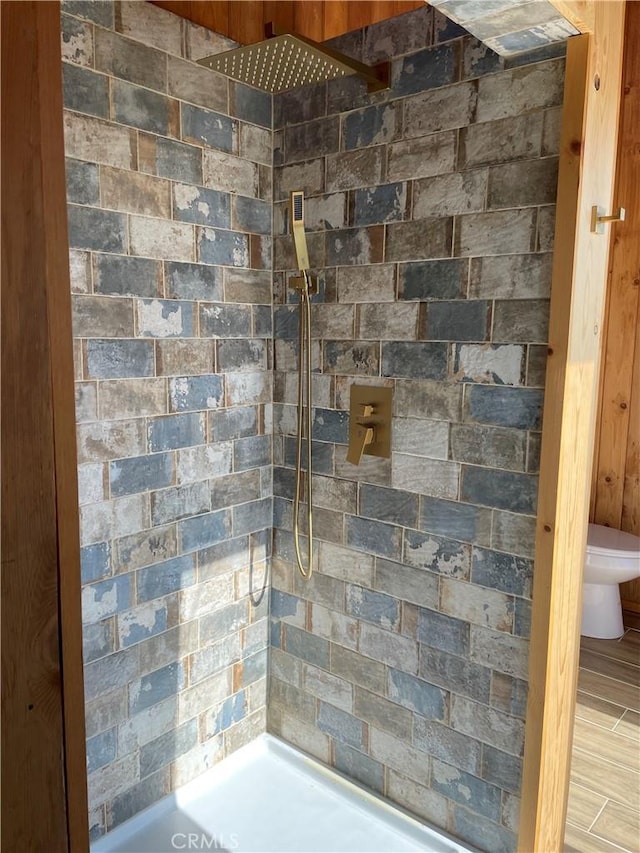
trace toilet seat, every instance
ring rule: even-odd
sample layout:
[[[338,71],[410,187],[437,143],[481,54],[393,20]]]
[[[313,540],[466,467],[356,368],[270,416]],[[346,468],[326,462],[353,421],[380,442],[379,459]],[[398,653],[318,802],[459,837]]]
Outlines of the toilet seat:
[[[640,537],[627,532],[595,524],[588,524],[587,549],[596,554],[600,553],[613,555],[612,551],[618,556],[640,558]]]

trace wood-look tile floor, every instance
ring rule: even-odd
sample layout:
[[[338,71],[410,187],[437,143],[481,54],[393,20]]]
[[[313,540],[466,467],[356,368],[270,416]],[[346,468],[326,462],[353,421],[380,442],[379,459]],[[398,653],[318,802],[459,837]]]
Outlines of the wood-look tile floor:
[[[565,853],[640,853],[640,619],[629,614],[624,624],[632,625],[620,640],[599,640],[583,637],[581,641],[580,665],[565,843]]]

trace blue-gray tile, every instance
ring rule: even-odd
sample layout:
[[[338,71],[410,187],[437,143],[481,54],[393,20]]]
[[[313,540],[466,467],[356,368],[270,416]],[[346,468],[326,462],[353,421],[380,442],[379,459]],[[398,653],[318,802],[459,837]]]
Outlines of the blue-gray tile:
[[[463,656],[468,654],[470,646],[469,635],[469,623],[428,609],[421,609],[419,613],[417,635],[418,640],[425,645],[447,652]]]
[[[231,111],[234,116],[243,120],[271,129],[272,123],[272,97],[268,94],[237,82],[231,82]]]
[[[192,719],[142,746],[140,753],[140,774],[143,779],[171,762],[198,744],[198,723],[197,719]]]
[[[175,662],[150,673],[135,681],[129,686],[129,710],[132,715],[152,706],[166,698],[177,693],[185,687],[185,676],[182,663]]]
[[[182,521],[179,524],[181,548],[184,553],[201,549],[229,539],[231,535],[231,518],[229,510],[219,510]]]
[[[436,720],[443,720],[446,714],[447,706],[446,693],[442,689],[411,675],[390,667],[389,671],[388,695],[391,700],[429,719]]]
[[[174,184],[173,191],[173,216],[177,220],[226,229],[231,228],[231,198],[229,194],[215,190],[196,186],[191,186],[180,184]]]
[[[251,313],[248,306],[238,306],[226,304],[205,304],[200,304],[200,332],[202,336],[217,338],[236,338],[251,337]]]
[[[335,766],[337,770],[354,779],[372,790],[382,793],[384,782],[384,768],[382,764],[356,749],[339,741],[335,741],[334,748]]]
[[[63,12],[78,17],[89,20],[101,26],[108,28],[113,28],[114,22],[114,3],[110,0],[64,0],[62,7]]]
[[[347,613],[356,618],[373,623],[389,630],[398,630],[400,621],[400,610],[399,601],[391,596],[379,592],[375,592],[359,586],[347,584],[346,589],[346,607]]]
[[[208,228],[199,229],[198,242],[199,261],[209,264],[240,267],[249,267],[249,245],[247,235],[232,231]]]
[[[246,503],[233,507],[233,526],[234,536],[239,536],[265,529],[271,528],[273,511],[271,498],[265,498],[261,500]]]
[[[234,226],[240,230],[245,231],[262,234],[271,234],[272,220],[272,208],[270,202],[237,195],[235,198],[235,221]]]
[[[405,533],[404,562],[417,568],[421,568],[443,574],[465,579],[469,577],[471,558],[471,550],[468,545],[440,536],[407,529]]]
[[[208,265],[178,262],[165,262],[167,297],[178,299],[205,301],[221,301],[223,297],[222,282],[222,270]]]
[[[490,303],[484,301],[468,300],[459,300],[451,302],[431,302],[427,307],[425,321],[423,325],[421,337],[428,340],[445,341],[485,341],[489,338],[491,322]]]
[[[349,415],[347,412],[330,409],[320,408],[315,408],[314,417],[312,428],[312,439],[316,441],[332,442],[342,444],[348,443],[348,433]]]
[[[162,137],[155,137],[155,170],[159,176],[201,185],[203,180],[202,167],[202,153],[200,148]]]
[[[62,66],[63,80],[63,99],[65,109],[72,110],[108,119],[109,111],[108,78],[89,69],[64,62]]]
[[[264,435],[262,436],[252,436],[239,439],[234,442],[234,471],[241,471],[253,468],[269,465],[271,461],[271,435]]]
[[[93,256],[94,268],[94,292],[98,294],[109,295],[152,297],[160,295],[162,286],[162,264],[155,260],[133,257],[104,254],[97,254]]]
[[[417,93],[428,89],[448,85],[455,82],[458,78],[459,56],[459,44],[455,42],[431,47],[406,57],[394,63],[392,79],[392,89],[394,96],[400,96]]]
[[[477,542],[488,545],[491,531],[491,515],[489,510],[453,501],[448,501],[426,496],[421,496],[419,529],[466,542]]]
[[[538,479],[536,475],[531,475],[473,466],[463,465],[460,492],[460,499],[468,502],[524,514],[535,514],[537,501],[537,487]]]
[[[532,583],[533,569],[533,564],[531,560],[483,548],[474,547],[473,551],[471,580],[475,583],[519,596],[530,596]]]
[[[99,198],[98,165],[74,159],[67,158],[65,162],[67,201],[71,203],[90,205],[99,205]]]
[[[228,153],[232,152],[234,145],[234,122],[227,116],[202,108],[183,103],[181,107],[182,121],[182,138],[187,141],[213,148]]]
[[[240,721],[246,716],[247,708],[247,701],[245,691],[240,691],[225,700],[208,728],[208,733],[212,735],[217,734],[229,728],[235,723]]]
[[[183,301],[155,299],[151,300],[139,300],[137,304],[137,333],[138,337],[183,338],[190,338],[195,336],[195,328],[194,307],[191,302]]]
[[[383,376],[442,380],[446,378],[447,370],[448,348],[445,343],[392,341],[382,343],[382,363],[381,372]]]
[[[82,618],[84,623],[91,624],[123,611],[130,606],[132,593],[130,574],[120,574],[118,576],[87,585],[82,588]]]
[[[172,412],[181,412],[193,410],[204,410],[217,407],[222,405],[223,395],[223,380],[221,376],[215,375],[205,375],[201,376],[181,377],[169,380],[169,396],[170,408]]]
[[[504,827],[490,820],[484,818],[475,811],[456,805],[454,809],[453,822],[453,831],[458,836],[479,849],[490,850],[494,853],[513,853],[517,847],[517,838],[515,834]]]
[[[110,809],[111,821],[110,828],[114,828],[126,820],[155,803],[169,792],[166,779],[166,771],[162,769],[124,791],[113,798],[110,803]]]
[[[195,583],[196,578],[194,555],[186,555],[171,560],[149,566],[138,571],[136,580],[137,584],[137,598],[140,603],[159,598]]]
[[[154,346],[152,342],[133,340],[108,340],[93,339],[86,342],[86,374],[88,378],[95,378],[99,379],[154,376],[155,372]]]
[[[295,616],[302,602],[300,598],[285,592],[272,588],[271,591],[271,614],[272,618],[284,618],[288,616]]]
[[[209,415],[209,424],[211,436],[211,440],[215,442],[246,438],[258,434],[258,411],[256,406],[242,406],[228,409],[221,409],[217,411],[212,411]]]
[[[111,548],[109,542],[100,542],[83,548],[80,550],[81,574],[81,582],[84,584],[102,579],[110,575],[112,571],[111,566]]]
[[[543,392],[537,389],[497,387],[474,385],[467,387],[465,395],[465,420],[470,421],[529,430],[540,430],[542,416]]]
[[[166,487],[172,483],[174,474],[174,466],[173,453],[160,453],[150,455],[121,459],[110,462],[109,471],[110,487],[112,496],[116,497]]]
[[[159,526],[189,517],[198,515],[210,511],[210,487],[206,481],[202,481],[151,492],[151,526]]]
[[[417,527],[419,499],[417,495],[397,489],[387,488],[363,483],[360,487],[359,512],[362,516],[398,524],[407,527]]]
[[[101,767],[115,760],[117,747],[116,733],[116,729],[113,728],[87,739],[86,746],[87,768],[87,773],[91,774]]]
[[[102,252],[122,253],[127,250],[126,223],[126,215],[110,211],[75,205],[69,205],[68,210],[69,234],[70,248],[90,249]]]
[[[400,115],[396,103],[390,103],[373,105],[362,110],[349,112],[344,118],[343,125],[343,142],[345,150],[359,149],[369,145],[393,141],[400,128]]]
[[[218,364],[218,373],[264,370],[267,368],[267,350],[266,341],[259,339],[232,339],[220,341],[217,346]]]
[[[194,412],[185,414],[173,415],[151,418],[147,422],[147,430],[149,449],[152,453],[186,447],[200,445],[206,443],[205,423],[202,415]]]
[[[112,654],[115,650],[115,638],[113,620],[107,619],[95,624],[87,625],[83,626],[82,636],[83,658],[85,665],[106,655]]]
[[[399,264],[398,299],[425,301],[435,299],[454,299],[462,297],[466,290],[469,266],[467,259],[438,259]]]
[[[504,752],[485,743],[483,747],[482,770],[482,777],[489,782],[513,793],[519,793],[521,787],[522,773],[522,759]]]
[[[485,703],[489,703],[491,678],[491,670],[460,657],[429,647],[421,647],[419,670],[419,676],[430,683],[435,684],[443,688]]]
[[[338,741],[359,749],[364,749],[364,724],[359,720],[350,714],[325,702],[321,701],[319,705],[318,720],[318,728],[333,737]]]
[[[166,602],[158,603],[152,605],[148,604],[140,615],[135,609],[125,614],[118,619],[119,641],[121,647],[127,648],[166,631],[169,626],[168,621],[168,606]]]
[[[284,625],[285,645],[286,651],[294,656],[314,665],[329,670],[329,645],[328,641],[292,625]]]
[[[402,543],[402,531],[400,527],[378,521],[372,521],[354,516],[346,516],[346,543],[357,550],[400,561]]]
[[[501,798],[501,793],[500,789],[462,770],[443,763],[436,759],[433,761],[431,782],[432,788],[443,795],[456,802],[472,807],[474,811],[497,822],[500,820]]]
[[[392,183],[369,188],[357,189],[353,192],[353,215],[352,224],[356,226],[363,226],[401,220],[407,217],[407,183]]]
[[[131,126],[165,136],[177,136],[178,102],[144,88],[133,85],[117,79],[112,79],[112,89],[113,117],[118,123]]]

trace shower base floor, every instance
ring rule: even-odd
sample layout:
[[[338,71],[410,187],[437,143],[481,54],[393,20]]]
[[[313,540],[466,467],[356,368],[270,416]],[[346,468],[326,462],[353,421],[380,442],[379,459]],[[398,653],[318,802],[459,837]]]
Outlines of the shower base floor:
[[[431,829],[270,735],[262,735],[212,769],[92,844],[92,853],[171,853],[177,850],[205,850],[274,853],[400,853],[404,851],[428,851],[434,853],[466,853],[469,849]]]

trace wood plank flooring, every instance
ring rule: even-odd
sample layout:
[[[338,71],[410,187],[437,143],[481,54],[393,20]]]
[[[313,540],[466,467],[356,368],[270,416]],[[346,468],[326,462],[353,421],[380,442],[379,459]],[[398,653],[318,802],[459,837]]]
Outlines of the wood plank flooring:
[[[564,853],[638,853],[640,846],[640,627],[637,620],[625,620],[625,624],[632,625],[620,640],[599,640],[582,637],[570,787]]]

